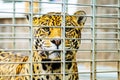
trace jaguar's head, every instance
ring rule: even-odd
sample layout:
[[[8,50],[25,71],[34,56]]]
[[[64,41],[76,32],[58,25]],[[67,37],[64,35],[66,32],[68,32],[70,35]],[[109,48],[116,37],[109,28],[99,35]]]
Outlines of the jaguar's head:
[[[52,59],[56,58],[60,58],[61,54],[59,53],[61,53],[63,48],[67,49],[69,50],[67,51],[72,51],[68,49],[75,49],[73,50],[75,51],[79,48],[81,35],[81,31],[86,20],[85,13],[84,11],[78,11],[73,14],[75,15],[70,15],[66,14],[65,19],[63,18],[62,13],[56,12],[50,12],[44,15],[38,17],[34,17],[33,19],[34,31],[34,47],[38,52],[41,55],[46,58],[52,58]]]

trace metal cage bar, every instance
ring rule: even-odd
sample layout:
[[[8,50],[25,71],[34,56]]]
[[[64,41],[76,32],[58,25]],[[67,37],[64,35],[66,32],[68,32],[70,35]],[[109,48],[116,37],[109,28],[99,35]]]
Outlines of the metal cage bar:
[[[118,70],[117,68],[118,73],[117,71],[118,75],[118,80],[120,80],[120,26],[119,22],[120,24],[120,19],[118,19],[118,31],[117,29],[118,33],[117,37],[118,39],[118,55],[119,59],[118,60],[118,65],[117,63],[118,67],[117,65]],[[120,9],[119,7],[118,10],[118,18],[120,18]],[[120,0],[118,0],[118,6],[120,7]]]
[[[33,34],[32,35],[31,33],[33,33],[33,22],[32,23],[33,17],[33,0],[32,0],[28,3],[30,4],[29,8],[30,6],[30,29],[29,27],[30,31],[30,36],[31,37],[30,42],[30,50],[31,48],[30,53],[30,63],[31,61],[30,66],[30,79],[33,80],[33,78],[32,78],[34,74],[33,73],[33,69],[32,71],[33,67],[32,64],[33,66],[33,59],[32,61],[33,53],[33,47],[32,49],[33,43]]]
[[[95,36],[96,38],[95,34],[96,30],[95,29],[96,25],[95,27],[96,20],[96,16],[95,18],[96,14],[96,8],[95,3],[96,5],[96,0],[91,0],[92,6],[92,24],[91,22],[92,26],[92,42],[91,40],[92,46],[92,56],[91,54],[92,57],[91,68],[92,66],[91,70],[92,68],[91,73],[91,80],[96,80],[96,61],[95,63],[96,57],[96,51],[95,47],[96,49]]]
[[[62,8],[62,35],[63,41],[62,39],[63,43],[63,52],[62,56],[63,60],[62,58],[63,69],[63,73],[62,71],[63,75],[63,80],[65,80],[65,73],[66,75],[65,70],[65,34],[64,36],[65,32],[65,19],[66,15],[65,17],[66,9],[66,5],[67,1],[65,0],[61,0],[63,1]]]
[[[104,74],[109,74],[107,75],[114,73],[115,77],[115,80],[120,80],[120,0],[117,0],[117,5],[111,4],[100,4],[96,3],[99,1],[95,0],[90,0],[88,4],[82,3],[70,3],[69,0],[61,0],[61,2],[52,2],[46,1],[46,2],[42,0],[37,1],[33,0],[13,0],[12,3],[13,7],[12,11],[0,11],[0,13],[14,14],[13,15],[11,19],[13,21],[10,23],[4,23],[0,22],[0,44],[4,42],[8,43],[11,42],[12,42],[12,48],[4,49],[4,52],[5,51],[13,51],[18,52],[16,51],[24,52],[28,52],[30,58],[29,62],[0,62],[0,65],[4,63],[5,64],[20,64],[18,63],[29,64],[30,66],[30,73],[24,75],[30,77],[30,80],[33,80],[32,77],[37,74],[34,74],[32,72],[32,68],[33,70],[32,64],[37,62],[32,62],[33,50],[32,51],[33,41],[33,25],[32,21],[33,17],[34,14],[41,15],[45,14],[40,11],[43,9],[41,4],[54,4],[61,5],[62,19],[62,23],[61,27],[62,31],[62,37],[61,39],[63,43],[63,48],[59,51],[62,51],[63,52],[62,59],[59,63],[61,63],[63,66],[62,73],[59,73],[63,75],[63,80],[65,80],[65,63],[70,61],[65,61],[65,53],[64,55],[66,48],[65,50],[65,15],[66,17],[65,13],[68,12],[69,7],[67,6],[71,5],[75,5],[78,8],[84,8],[83,10],[86,8],[90,8],[91,13],[87,13],[86,17],[88,18],[87,23],[86,23],[83,32],[82,30],[82,35],[86,35],[80,39],[82,41],[81,46],[77,54],[79,55],[77,59],[78,67],[82,65],[79,64],[82,64],[87,63],[87,68],[89,68],[88,70],[80,71],[81,69],[79,70],[80,80],[84,79],[89,80],[101,80],[104,78],[100,77],[99,76],[99,75]],[[17,2],[29,2],[29,12],[17,12],[17,10],[16,6]],[[22,15],[29,14],[30,16],[30,20],[28,24],[21,24],[23,23],[17,24],[17,19],[22,17],[20,17],[16,17],[17,14],[24,14]],[[104,64],[110,63],[114,65],[115,67],[115,69],[111,70],[103,70],[105,69],[99,70],[98,64],[100,63],[106,63]],[[18,40],[28,40],[29,46],[28,44],[28,48],[17,48],[16,44],[17,45],[16,41]],[[109,13],[111,14],[103,13],[98,13],[99,8],[103,8],[116,9],[116,13]],[[117,56],[117,58],[112,58],[108,59],[104,58],[100,58],[97,56],[102,56],[98,54],[105,54],[110,55],[108,54],[113,54]],[[34,10],[33,3],[34,2],[40,3],[39,4],[40,9],[39,7],[40,12],[36,13],[34,13],[33,8]],[[28,28],[29,31],[25,33],[17,33],[18,26],[19,27],[25,28],[24,27]],[[115,19],[115,22],[101,21],[101,22],[97,19],[106,19]],[[116,45],[111,48],[107,48],[103,46],[99,47],[100,46],[97,46],[102,44],[109,46],[114,45]],[[4,31],[3,28],[9,28],[13,30],[10,32],[2,32]],[[1,75],[0,73],[0,77],[3,76],[17,76],[15,75]],[[25,36],[19,37],[18,34],[21,35],[28,35],[27,37]],[[7,17],[5,17],[1,16],[0,19],[1,20],[2,20]],[[81,57],[86,57],[88,56],[90,57],[85,59]],[[85,54],[84,53],[89,54],[84,56],[80,56]],[[42,74],[38,74],[39,75],[47,75],[43,73]],[[109,35],[114,35],[114,37],[108,36]],[[105,30],[103,31],[97,32],[100,30]],[[102,37],[97,37],[100,35],[102,35]],[[42,62],[45,63],[49,63],[49,61],[47,62]],[[7,39],[7,41],[4,41],[4,39]],[[47,74],[51,75],[53,74],[49,73]],[[24,19],[26,17],[24,16],[23,16]],[[88,36],[87,39],[85,36]],[[66,39],[70,39],[71,38],[66,38]],[[90,12],[88,11],[86,10],[86,12]],[[19,75],[23,75],[25,74],[21,74]],[[87,79],[85,78],[87,75]],[[103,37],[106,36],[107,34],[107,37]],[[86,32],[84,32],[85,29]],[[53,27],[55,26],[50,26]],[[58,28],[60,27],[59,25]],[[11,36],[6,36],[9,35]],[[89,46],[91,47],[86,47]],[[55,74],[57,73],[52,73]]]

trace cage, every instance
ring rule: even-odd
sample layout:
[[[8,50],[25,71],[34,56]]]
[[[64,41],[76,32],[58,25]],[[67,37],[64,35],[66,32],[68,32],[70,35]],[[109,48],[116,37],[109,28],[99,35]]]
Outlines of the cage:
[[[82,10],[86,12],[85,18],[86,17],[88,18],[87,19],[83,28],[81,32],[81,38],[78,38],[81,42],[76,54],[76,61],[78,69],[78,72],[75,72],[79,75],[79,80],[120,80],[120,0],[86,0],[88,1],[82,0],[3,0],[1,1],[0,2],[0,53],[0,80],[17,80],[16,76],[19,77],[23,76],[27,76],[29,80],[34,80],[32,76],[39,75],[62,75],[62,80],[68,80],[64,77],[66,77],[66,69],[65,71],[66,63],[70,62],[65,60],[65,50],[66,52],[65,43],[65,27],[61,27],[64,26],[68,27],[65,25],[66,21],[65,17],[69,14],[74,16],[74,12],[78,10]],[[57,26],[62,29],[61,32],[61,38],[60,36],[62,46],[61,51],[63,54],[61,54],[62,60],[60,61],[55,61],[59,63],[60,63],[63,68],[61,68],[62,73],[42,73],[38,72],[37,74],[33,72],[33,64],[48,63],[55,63],[50,61],[37,62],[33,62],[33,58],[32,57],[34,54],[33,46],[34,40],[34,24],[32,23],[34,16],[35,15],[40,16],[44,15],[49,12],[60,12],[63,14],[56,14],[62,16],[61,26]],[[26,67],[29,71],[26,73],[24,71],[20,74],[17,74],[17,65],[28,66]],[[25,60],[22,58],[26,56],[30,57],[27,61],[23,61]],[[28,22],[26,15],[28,15],[29,19]],[[6,55],[6,53],[8,53],[13,56]],[[9,68],[11,72],[7,72]],[[61,66],[56,64],[55,64],[55,66]],[[20,79],[22,80],[26,80],[25,77],[24,79]],[[71,41],[74,38],[70,38]],[[70,73],[68,74],[72,74],[74,73]],[[50,79],[48,80],[52,80],[54,79]],[[50,26],[53,27],[54,29],[54,26]],[[5,53],[5,55],[2,54]],[[55,79],[58,80],[60,79]]]

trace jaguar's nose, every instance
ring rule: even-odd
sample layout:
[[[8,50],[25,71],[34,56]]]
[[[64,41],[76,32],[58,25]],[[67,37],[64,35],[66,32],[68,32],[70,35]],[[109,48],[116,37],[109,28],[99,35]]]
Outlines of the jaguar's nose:
[[[58,49],[60,44],[61,44],[61,40],[59,39],[54,39],[50,41],[57,46],[57,50]]]

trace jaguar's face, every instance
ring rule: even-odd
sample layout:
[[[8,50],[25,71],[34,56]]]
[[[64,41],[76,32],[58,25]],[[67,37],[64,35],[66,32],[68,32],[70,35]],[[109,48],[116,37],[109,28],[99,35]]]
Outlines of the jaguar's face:
[[[46,56],[49,58],[54,58],[56,56],[60,56],[60,53],[63,46],[62,42],[61,33],[61,28],[50,28],[46,27],[44,28],[40,28],[36,31],[38,35],[35,36],[36,40],[35,38],[35,45],[36,49],[39,49],[43,51],[39,51],[41,55],[42,54],[44,56],[48,55]],[[45,54],[47,55],[44,55]]]
[[[35,36],[34,43],[35,49],[37,49],[38,53],[46,58],[54,59],[55,58],[60,58],[62,51],[62,50],[65,46],[65,49],[78,49],[79,47],[81,35],[81,30],[84,23],[86,19],[87,18],[83,19],[85,18],[82,16],[86,14],[80,14],[83,15],[78,17],[80,18],[76,18],[76,16],[66,16],[65,26],[63,26],[61,26],[62,24],[62,17],[57,15],[54,15],[59,13],[57,13],[53,13],[55,14],[53,15],[47,15],[47,14],[42,16],[38,18],[34,18],[33,20],[33,24],[37,25],[36,24],[36,22],[38,27],[35,30],[34,38]],[[64,28],[64,27],[65,27],[65,31]]]

